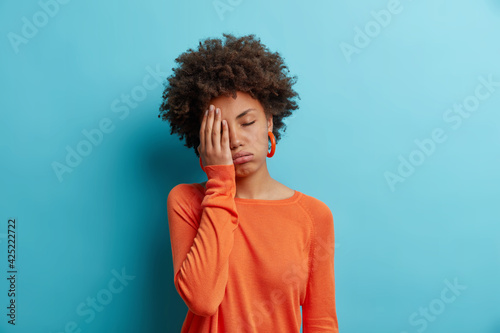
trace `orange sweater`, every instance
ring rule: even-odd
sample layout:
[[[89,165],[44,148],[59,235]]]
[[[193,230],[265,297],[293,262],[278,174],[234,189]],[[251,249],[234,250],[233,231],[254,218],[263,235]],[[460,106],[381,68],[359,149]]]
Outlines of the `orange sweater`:
[[[235,170],[233,165],[210,165],[204,167],[208,178],[205,189],[199,183],[179,184],[170,191],[167,201],[168,220],[173,259],[175,288],[189,308],[180,333],[224,332],[235,333],[251,332],[268,333],[282,333],[300,332],[301,322],[300,306],[302,306],[303,333],[322,332],[338,332],[335,299],[334,270],[334,227],[332,214],[326,203],[297,191],[290,198],[279,200],[269,200],[236,198]]]

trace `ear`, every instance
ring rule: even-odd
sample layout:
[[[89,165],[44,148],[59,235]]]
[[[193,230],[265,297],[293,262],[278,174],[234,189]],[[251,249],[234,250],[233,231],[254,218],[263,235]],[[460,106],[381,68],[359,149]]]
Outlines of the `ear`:
[[[268,133],[269,131],[272,132],[273,130],[273,116],[272,114],[268,116],[267,120],[268,128]]]

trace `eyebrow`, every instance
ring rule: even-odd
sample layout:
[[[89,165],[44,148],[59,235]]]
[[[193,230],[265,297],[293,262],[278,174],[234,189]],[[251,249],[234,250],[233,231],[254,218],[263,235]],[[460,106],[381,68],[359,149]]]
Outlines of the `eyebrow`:
[[[236,119],[238,119],[242,117],[252,110],[255,111],[255,109],[253,108],[249,108],[251,109],[248,109],[244,111],[237,116],[236,115]]]

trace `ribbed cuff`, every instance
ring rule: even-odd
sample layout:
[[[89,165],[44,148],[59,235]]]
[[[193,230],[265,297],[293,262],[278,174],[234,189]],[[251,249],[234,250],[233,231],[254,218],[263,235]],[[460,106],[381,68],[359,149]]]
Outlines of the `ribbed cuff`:
[[[227,165],[212,165],[204,166],[205,173],[207,174],[208,180],[206,184],[206,188],[207,194],[216,193],[229,195],[234,198],[236,193],[235,173],[235,169],[233,164]]]

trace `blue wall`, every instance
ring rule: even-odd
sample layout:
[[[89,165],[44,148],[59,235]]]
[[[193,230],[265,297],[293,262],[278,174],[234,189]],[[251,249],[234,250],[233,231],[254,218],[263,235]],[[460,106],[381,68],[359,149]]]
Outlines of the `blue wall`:
[[[230,32],[239,35],[254,33],[273,51],[280,51],[292,73],[298,75],[299,110],[287,120],[288,128],[268,164],[272,176],[288,186],[323,200],[331,209],[335,218],[337,310],[341,333],[500,332],[500,62],[500,4],[498,0],[460,1],[289,1],[121,1],[0,1],[1,137],[0,265],[1,332],[179,332],[187,309],[175,289],[166,211],[166,194],[179,182],[202,182],[205,176],[193,151],[169,133],[168,124],[157,118],[163,88],[160,82],[171,73],[175,58],[187,49],[196,47],[200,39]],[[7,236],[9,218],[16,219],[16,327],[8,324]]]

